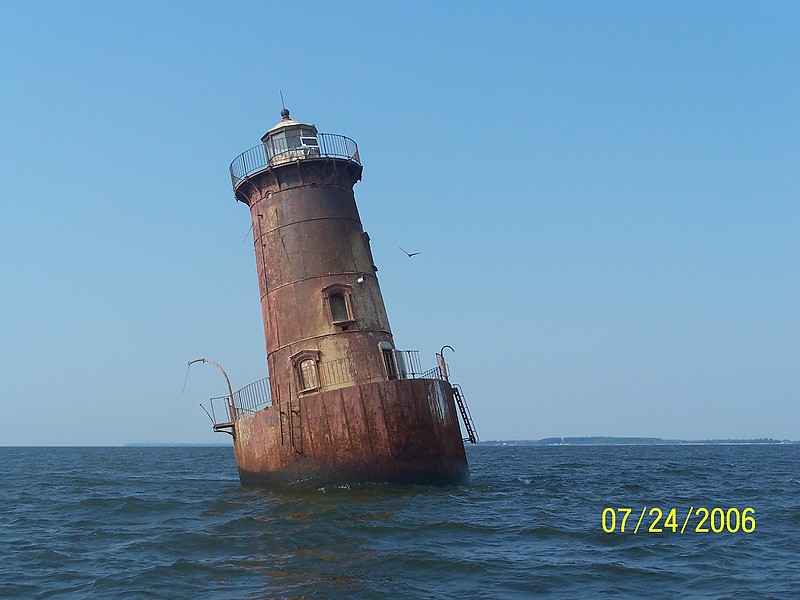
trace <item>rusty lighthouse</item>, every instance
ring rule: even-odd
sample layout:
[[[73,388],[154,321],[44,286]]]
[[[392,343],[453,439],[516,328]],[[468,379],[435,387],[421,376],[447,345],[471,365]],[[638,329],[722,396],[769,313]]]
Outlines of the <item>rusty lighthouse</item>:
[[[281,121],[265,133],[260,144],[236,157],[230,168],[235,198],[250,209],[266,346],[269,377],[216,400],[225,403],[226,421],[215,422],[214,429],[231,433],[241,482],[247,485],[303,481],[320,482],[379,481],[446,485],[470,482],[460,422],[464,423],[466,439],[476,439],[460,386],[451,383],[442,352],[436,354],[433,369],[422,372],[418,352],[396,350],[367,234],[363,229],[352,189],[363,173],[356,142],[341,135],[320,133],[315,126],[293,120],[284,108]]]

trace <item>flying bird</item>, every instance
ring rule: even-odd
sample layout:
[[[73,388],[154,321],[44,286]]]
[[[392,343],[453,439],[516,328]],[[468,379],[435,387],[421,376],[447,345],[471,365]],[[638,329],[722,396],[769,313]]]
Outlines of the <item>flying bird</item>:
[[[400,247],[401,251],[403,251],[409,258],[419,254],[422,252],[414,252],[410,253],[406,251]]]

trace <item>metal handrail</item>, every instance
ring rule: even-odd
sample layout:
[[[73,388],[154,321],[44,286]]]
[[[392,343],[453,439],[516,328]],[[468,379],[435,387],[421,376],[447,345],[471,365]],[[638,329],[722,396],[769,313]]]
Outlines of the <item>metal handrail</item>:
[[[376,381],[385,380],[387,374],[383,355],[376,354],[367,358],[362,357],[358,360],[347,357],[331,361],[322,362],[318,363],[319,383],[319,389],[323,390],[330,387],[348,383],[363,383],[372,380]],[[419,351],[413,350],[391,350],[394,363],[391,376],[397,379],[442,379],[438,366],[423,372],[420,366]],[[354,371],[353,367],[362,367],[365,372]]]
[[[442,376],[440,367],[437,366],[424,372],[419,375],[418,379],[444,379]]]
[[[233,405],[236,411],[236,419],[241,418],[243,412],[248,413],[254,412],[265,406],[271,405],[271,394],[269,384],[269,378],[267,377],[256,381],[242,388],[233,394]]]
[[[247,150],[235,158],[230,165],[230,173],[234,191],[242,181],[255,174],[266,170],[276,165],[298,160],[322,158],[333,158],[347,160],[361,165],[357,143],[348,137],[336,134],[317,133],[319,147],[300,147],[286,150],[270,158],[263,143]]]
[[[272,405],[269,377],[248,384],[231,395],[209,398],[209,407],[207,411],[216,427],[229,427],[238,420],[265,407]],[[386,380],[384,357],[377,353],[366,360],[355,360],[347,357],[318,364],[319,386],[320,391],[344,384]],[[440,367],[435,367],[423,372],[420,366],[419,351],[413,350],[391,350],[394,362],[393,379],[443,379]],[[217,418],[216,413],[221,407],[227,415],[228,421]]]
[[[233,398],[231,403],[233,414],[229,415],[229,419],[234,422],[246,415],[257,411],[264,407],[271,405],[271,394],[269,384],[269,378],[264,378],[251,383],[244,387],[233,393],[231,397],[227,396],[217,397],[209,399],[211,417],[215,425],[219,426],[225,424],[216,417],[215,403],[217,405],[224,403],[227,408],[229,398]]]

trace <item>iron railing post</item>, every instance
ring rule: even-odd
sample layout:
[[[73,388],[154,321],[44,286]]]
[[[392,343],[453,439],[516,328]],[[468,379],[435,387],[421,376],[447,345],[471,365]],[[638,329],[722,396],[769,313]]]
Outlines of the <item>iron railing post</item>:
[[[233,393],[230,380],[226,372],[219,364],[212,360],[204,357],[187,362],[189,366],[194,363],[199,362],[209,363],[215,366],[223,375],[226,381],[229,393],[228,410],[229,419],[231,423],[235,422],[236,418],[235,410],[233,402]]]

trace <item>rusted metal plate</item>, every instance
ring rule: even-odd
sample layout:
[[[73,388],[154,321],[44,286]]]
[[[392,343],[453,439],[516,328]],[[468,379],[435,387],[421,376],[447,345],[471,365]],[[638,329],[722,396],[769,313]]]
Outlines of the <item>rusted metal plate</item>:
[[[468,484],[469,474],[451,384],[440,379],[394,379],[404,376],[393,357],[394,344],[369,245],[369,237],[363,230],[352,188],[362,175],[356,144],[351,140],[337,152],[307,153],[266,165],[255,148],[239,157],[231,169],[237,198],[250,206],[273,405],[236,421],[234,443],[241,480],[245,484],[282,483],[308,479],[334,482],[381,481],[446,484]],[[338,318],[333,319],[332,296],[336,296]],[[285,127],[302,127],[294,122]]]
[[[392,338],[369,247],[358,213],[352,187],[361,175],[361,167],[348,161],[327,159],[303,161],[282,166],[254,176],[246,185],[253,223],[254,241],[267,349],[277,363],[285,363],[288,357],[310,345],[322,352],[321,361],[331,361],[344,356],[351,357],[377,352],[377,342]],[[335,284],[348,285],[353,291],[351,296],[354,321],[345,331],[332,325],[323,308],[322,289]],[[292,382],[271,374],[271,379],[286,390]],[[367,364],[353,366],[363,371]]]
[[[469,483],[469,473],[451,389],[446,382],[439,380],[399,380],[371,383],[304,396],[300,403],[304,451],[300,454],[288,443],[281,443],[280,421],[273,406],[238,421],[235,447],[241,482],[246,485],[285,483],[306,480],[317,482],[343,482],[376,481],[441,485],[464,485]],[[444,411],[432,410],[431,395],[436,397]]]

